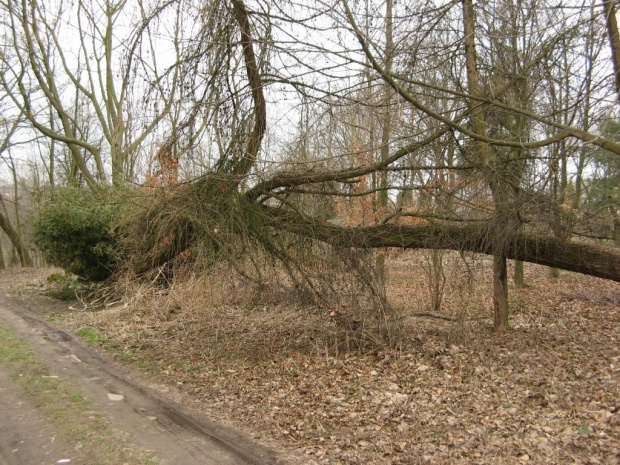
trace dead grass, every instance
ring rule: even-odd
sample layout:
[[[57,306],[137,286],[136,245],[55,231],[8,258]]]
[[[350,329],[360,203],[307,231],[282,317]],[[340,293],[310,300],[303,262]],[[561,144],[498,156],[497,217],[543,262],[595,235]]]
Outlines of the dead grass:
[[[75,330],[90,328],[102,336],[102,347],[181,392],[185,401],[214,417],[223,418],[240,428],[255,432],[256,438],[294,455],[289,463],[353,464],[466,463],[620,463],[620,284],[566,272],[558,279],[547,278],[547,268],[525,264],[527,288],[510,288],[512,330],[504,335],[492,334],[489,262],[476,256],[445,255],[446,289],[441,314],[451,321],[418,315],[429,312],[429,293],[422,252],[392,253],[388,260],[388,298],[393,307],[390,343],[377,335],[372,318],[356,317],[356,308],[302,306],[287,289],[269,289],[262,294],[226,276],[196,277],[163,292],[150,287],[138,289],[126,306],[63,314],[64,325]]]

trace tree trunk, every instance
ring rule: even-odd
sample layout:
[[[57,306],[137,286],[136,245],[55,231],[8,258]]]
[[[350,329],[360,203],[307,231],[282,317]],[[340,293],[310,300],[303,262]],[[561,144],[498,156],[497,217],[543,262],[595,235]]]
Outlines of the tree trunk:
[[[389,144],[391,135],[391,102],[392,90],[390,85],[384,81],[384,97],[383,122],[380,153],[381,161],[386,162],[389,157],[390,152],[390,148]],[[386,0],[386,26],[385,33],[386,37],[385,56],[385,68],[386,72],[391,73],[393,57],[393,0]],[[388,171],[383,171],[379,173],[380,182],[379,201],[379,215],[384,215],[389,202],[388,181]],[[386,277],[385,264],[385,253],[381,250],[376,258],[376,268],[378,277],[384,282]]]
[[[253,112],[254,116],[254,126],[247,142],[246,148],[242,158],[232,169],[232,173],[236,175],[241,179],[246,177],[254,165],[256,160],[267,125],[267,114],[262,81],[258,64],[256,60],[254,49],[254,40],[252,36],[248,13],[243,0],[231,0],[233,11],[241,33],[241,43],[248,81],[250,86],[254,104]]]
[[[21,239],[6,217],[0,211],[0,228],[6,233],[14,247],[17,251],[19,255],[20,261],[22,267],[31,267],[33,263],[22,240]]]
[[[475,48],[475,26],[473,0],[462,0],[463,10],[464,40],[466,68],[468,80],[468,91],[471,96],[480,97],[479,78]],[[501,289],[507,289],[506,257],[496,251],[494,257],[494,306],[495,322],[494,327],[496,331],[505,331],[508,327],[508,294]],[[485,174],[492,192],[497,216],[503,216],[507,207],[506,203],[503,199],[505,195],[497,179],[498,173],[497,166],[488,145],[480,140],[477,144],[478,157],[485,168]],[[477,135],[486,136],[487,130],[485,117],[479,104],[470,98],[467,103],[472,114],[471,118],[472,128]],[[497,230],[495,234],[501,234],[503,231]]]
[[[6,269],[6,264],[4,258],[4,254],[2,244],[0,239],[0,270],[2,270]]]
[[[494,312],[494,330],[497,332],[503,332],[508,330],[508,318],[509,314],[508,307],[507,267],[507,262],[505,257],[497,254],[493,256],[493,278],[494,288],[493,292]]]
[[[515,260],[514,265],[514,271],[513,282],[517,288],[522,288],[526,287],[524,273],[524,262],[521,260]]]
[[[616,206],[610,206],[609,210],[612,216],[613,222],[613,238],[615,246],[620,246],[620,216]]]
[[[493,255],[493,245],[490,225],[463,226],[432,224],[411,226],[390,224],[358,228],[347,228],[310,220],[301,216],[265,206],[266,221],[279,230],[285,230],[291,233],[344,247],[377,248],[387,247],[417,249],[445,249],[474,252]],[[600,246],[566,241],[560,238],[539,236],[522,232],[518,232],[506,239],[503,250],[505,258],[539,264],[620,282],[620,248]]]
[[[614,71],[617,96],[620,101],[620,38],[616,16],[615,0],[604,0],[602,4],[604,9],[606,24],[610,46]]]

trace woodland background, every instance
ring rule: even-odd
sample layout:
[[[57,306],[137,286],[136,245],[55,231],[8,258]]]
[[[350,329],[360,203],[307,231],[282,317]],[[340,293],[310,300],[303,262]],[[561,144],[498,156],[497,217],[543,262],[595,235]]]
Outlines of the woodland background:
[[[474,2],[274,1],[116,1],[36,2],[8,0],[2,3],[1,97],[2,113],[2,266],[47,261],[90,281],[151,282],[164,286],[195,273],[209,273],[226,268],[259,290],[277,281],[320,304],[342,298],[352,286],[369,297],[366,301],[381,316],[390,308],[385,296],[386,250],[410,248],[482,253],[492,255],[494,326],[498,332],[509,328],[507,259],[516,259],[515,284],[523,286],[523,261],[586,274],[620,281],[619,142],[620,46],[614,1],[565,3],[545,0]],[[441,256],[436,251],[431,262],[437,276],[441,275]]]
[[[380,463],[620,463],[620,323],[620,44],[615,1],[512,0],[464,1],[384,0],[76,0],[0,1],[0,182],[0,269],[1,290],[146,377],[154,388],[219,421],[225,421],[275,450],[281,463],[361,464]],[[32,268],[51,264],[63,269]]]

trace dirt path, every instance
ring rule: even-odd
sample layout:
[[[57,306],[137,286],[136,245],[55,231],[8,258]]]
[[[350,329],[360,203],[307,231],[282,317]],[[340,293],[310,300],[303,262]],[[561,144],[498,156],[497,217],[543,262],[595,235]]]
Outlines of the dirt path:
[[[7,375],[0,370],[0,410],[2,414],[2,421],[0,421],[0,465],[26,465],[50,463],[63,463],[62,460],[74,458],[75,450],[70,444],[57,438],[55,432],[46,421],[45,417],[36,411],[36,407],[28,399],[21,396],[19,387],[9,379]]]
[[[185,464],[273,464],[268,451],[252,444],[235,432],[203,419],[191,416],[145,389],[119,371],[98,355],[68,334],[55,328],[45,321],[10,301],[0,298],[0,322],[9,327],[34,351],[50,373],[44,377],[65,381],[78,390],[95,412],[103,412],[111,425],[131,434],[131,447],[152,453],[157,463]],[[83,450],[82,446],[58,439],[66,433],[56,431],[37,408],[37,396],[22,392],[29,389],[11,380],[4,367],[0,366],[0,407],[2,419],[0,423],[0,464],[71,463],[93,463],[88,456],[99,452]],[[90,410],[84,414],[93,416]]]

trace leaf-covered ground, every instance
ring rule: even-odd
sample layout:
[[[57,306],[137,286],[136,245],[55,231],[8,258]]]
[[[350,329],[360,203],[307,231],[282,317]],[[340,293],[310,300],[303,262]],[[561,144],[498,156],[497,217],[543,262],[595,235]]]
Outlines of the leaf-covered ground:
[[[390,346],[364,329],[364,320],[345,330],[339,328],[339,311],[282,305],[242,305],[229,285],[195,282],[162,295],[142,298],[135,306],[116,306],[100,311],[76,311],[55,315],[68,327],[76,331],[88,329],[98,336],[94,343],[179,393],[180,399],[211,416],[224,419],[281,452],[282,463],[355,464],[557,463],[620,464],[620,284],[562,271],[560,278],[549,278],[547,268],[526,264],[527,288],[511,288],[511,332],[498,336],[491,331],[491,288],[488,260],[465,260],[451,254],[444,255],[446,286],[440,315],[452,320],[418,315],[439,313],[429,306],[429,256],[411,252],[394,255],[388,260],[390,301],[394,307]],[[345,309],[348,316],[356,309]]]

